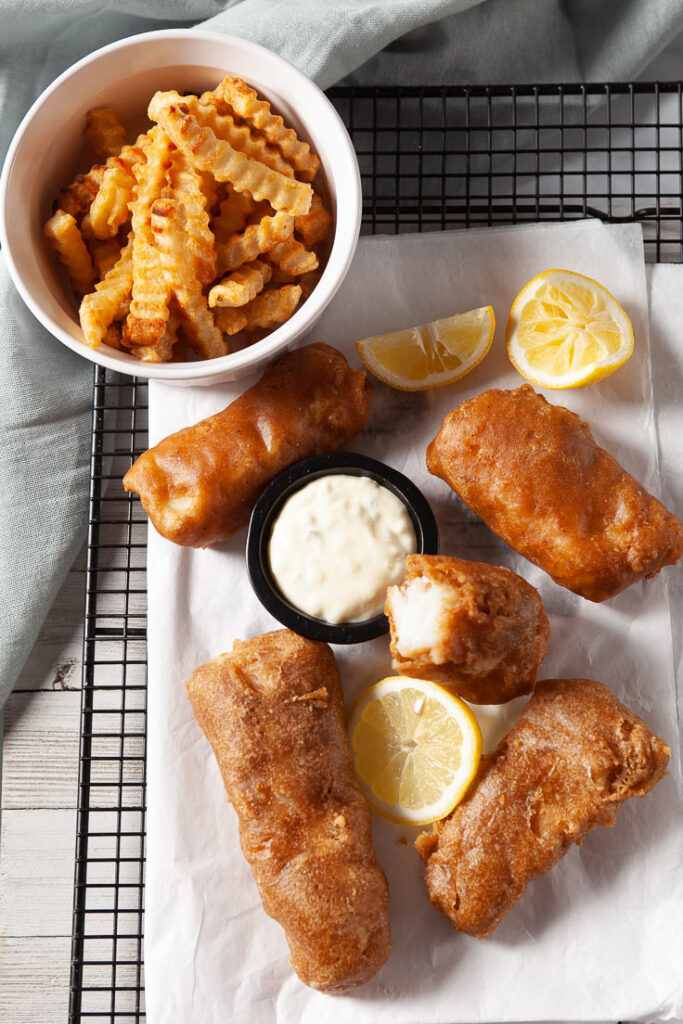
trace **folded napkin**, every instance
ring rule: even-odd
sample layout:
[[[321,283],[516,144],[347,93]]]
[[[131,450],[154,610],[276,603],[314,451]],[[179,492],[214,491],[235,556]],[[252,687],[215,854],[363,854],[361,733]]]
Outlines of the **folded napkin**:
[[[204,22],[204,27],[251,38],[284,55],[325,87],[358,70],[357,80],[365,82],[426,83],[519,81],[602,80],[634,77],[683,25],[683,10],[677,0],[635,0],[626,6],[615,0],[597,5],[591,0],[424,0],[318,2],[311,0],[117,0],[37,0],[27,5],[17,0],[0,0],[0,159],[23,115],[36,95],[66,68],[95,48],[139,31]],[[41,329],[14,294],[0,256],[1,321],[0,326],[0,470],[5,484],[0,502],[0,618],[3,628],[0,650],[0,705],[13,685],[72,558],[84,536],[88,470],[88,410],[93,367],[79,361]]]
[[[428,1024],[434,1022],[664,1020],[683,1015],[683,876],[679,859],[683,834],[683,802],[675,689],[672,621],[679,621],[681,588],[671,604],[667,587],[682,576],[672,568],[600,605],[571,594],[503,543],[438,480],[425,471],[425,449],[449,409],[487,387],[517,387],[523,382],[507,360],[504,327],[513,296],[532,276],[556,262],[599,279],[623,302],[633,322],[636,346],[630,361],[611,377],[589,388],[545,394],[552,403],[566,405],[589,421],[597,438],[653,493],[660,494],[657,424],[664,451],[678,452],[682,413],[667,398],[660,421],[655,418],[648,337],[648,298],[640,226],[580,222],[362,239],[350,273],[311,338],[338,346],[356,366],[355,339],[492,302],[498,325],[491,352],[470,375],[448,387],[409,395],[373,381],[370,424],[347,447],[387,462],[416,482],[430,502],[439,524],[442,553],[507,565],[539,588],[553,629],[541,676],[597,678],[646,720],[672,747],[670,773],[646,800],[628,801],[612,830],[598,828],[548,875],[536,881],[491,937],[481,942],[454,932],[446,918],[429,906],[421,863],[412,843],[417,831],[374,818],[374,844],[389,881],[393,954],[374,980],[347,995],[331,998],[307,989],[291,971],[282,929],[266,916],[239,845],[235,812],[227,805],[217,763],[192,714],[184,686],[194,669],[242,639],[279,627],[251,591],[244,565],[245,530],[211,550],[182,549],[148,529],[149,650],[145,963],[148,1022],[199,1021],[203,1024],[318,1024]],[[226,406],[249,381],[180,391],[152,382],[149,413],[151,443]],[[387,636],[365,644],[335,648],[347,701],[391,671]],[[490,750],[527,701],[523,697],[499,708],[476,709]],[[677,303],[670,318],[658,317],[655,347],[663,372],[675,373],[676,360],[666,357],[683,304]],[[655,283],[662,308],[672,310],[665,296],[682,294],[679,276]],[[669,483],[681,494],[683,474]]]

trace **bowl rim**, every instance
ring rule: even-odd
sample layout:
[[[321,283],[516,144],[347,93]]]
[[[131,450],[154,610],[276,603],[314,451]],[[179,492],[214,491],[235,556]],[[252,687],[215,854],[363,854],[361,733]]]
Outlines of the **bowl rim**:
[[[346,127],[329,99],[316,83],[283,57],[262,45],[234,35],[203,30],[173,28],[140,33],[117,40],[91,52],[65,70],[39,94],[22,119],[10,142],[0,174],[0,243],[12,281],[32,314],[61,343],[89,361],[125,375],[171,382],[192,380],[199,381],[240,370],[246,373],[306,335],[337,292],[347,274],[355,253],[362,217],[362,188],[357,156]],[[102,57],[123,49],[174,39],[178,41],[198,39],[210,44],[232,45],[275,64],[302,88],[315,91],[335,127],[340,147],[335,157],[335,167],[339,167],[349,209],[335,219],[335,230],[330,259],[335,249],[343,255],[334,280],[328,274],[329,260],[314,291],[289,320],[254,345],[216,358],[182,363],[124,363],[102,351],[103,346],[93,349],[70,336],[41,305],[26,285],[14,258],[8,236],[6,211],[10,197],[9,187],[18,152],[36,114],[50,97],[84,69]]]
[[[403,502],[415,530],[417,554],[439,554],[438,528],[434,514],[424,494],[409,478],[389,465],[368,456],[344,451],[313,456],[295,463],[278,474],[262,492],[251,513],[246,543],[246,557],[247,573],[254,592],[261,603],[279,622],[299,634],[314,640],[343,645],[368,641],[388,632],[390,623],[383,612],[362,621],[336,624],[306,614],[289,602],[279,591],[269,567],[267,549],[273,522],[284,504],[294,493],[316,479],[329,475],[351,475],[368,477],[386,488]]]

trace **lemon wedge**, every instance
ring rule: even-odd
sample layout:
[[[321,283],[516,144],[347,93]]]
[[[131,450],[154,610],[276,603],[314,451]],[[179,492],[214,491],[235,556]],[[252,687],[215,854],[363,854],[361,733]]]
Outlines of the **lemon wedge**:
[[[492,307],[488,306],[440,319],[422,325],[370,337],[358,342],[356,346],[361,359],[368,370],[385,383],[399,390],[418,391],[442,386],[458,380],[480,363],[490,349],[495,329],[495,319]]]
[[[424,825],[448,815],[464,795],[477,770],[481,753],[481,733],[475,717],[465,703],[437,684],[425,680],[402,677],[389,677],[377,683],[361,695],[352,708],[349,724],[350,743],[359,782],[369,804],[379,815],[401,824]]]
[[[618,302],[601,284],[590,278],[571,271],[554,269],[545,271],[534,278],[522,289],[513,302],[507,325],[507,347],[510,360],[520,374],[533,384],[550,389],[580,387],[599,381],[614,372],[629,358],[633,350],[633,332],[630,320]]]

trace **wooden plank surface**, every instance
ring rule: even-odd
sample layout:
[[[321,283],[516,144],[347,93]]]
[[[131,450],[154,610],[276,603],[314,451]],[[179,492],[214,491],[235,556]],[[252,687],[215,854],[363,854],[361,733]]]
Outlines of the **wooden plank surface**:
[[[5,708],[0,843],[0,1024],[66,1024],[68,1013],[81,691],[82,630],[85,558],[81,552],[44,624],[38,641]]]

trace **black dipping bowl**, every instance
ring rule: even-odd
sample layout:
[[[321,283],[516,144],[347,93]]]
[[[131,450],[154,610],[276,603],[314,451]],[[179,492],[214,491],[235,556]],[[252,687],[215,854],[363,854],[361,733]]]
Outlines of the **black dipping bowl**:
[[[286,627],[308,638],[333,644],[350,644],[369,640],[389,631],[388,619],[382,612],[367,620],[338,624],[309,616],[290,604],[280,592],[270,570],[268,548],[273,524],[286,500],[296,491],[319,477],[336,474],[366,476],[385,487],[401,500],[409,513],[415,531],[418,553],[438,554],[438,528],[429,504],[416,486],[400,472],[374,459],[353,453],[337,452],[305,459],[284,470],[267,486],[253,509],[249,525],[246,549],[248,575],[254,591],[266,609]]]

